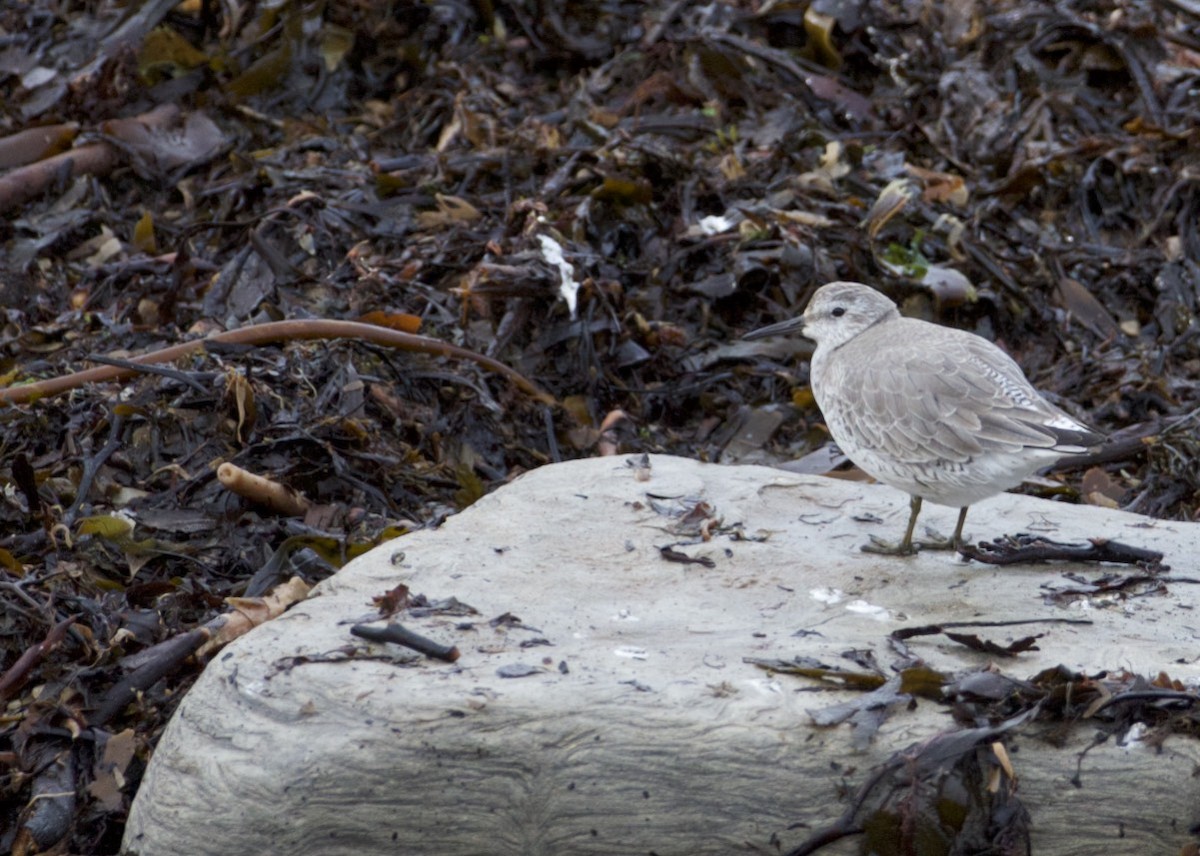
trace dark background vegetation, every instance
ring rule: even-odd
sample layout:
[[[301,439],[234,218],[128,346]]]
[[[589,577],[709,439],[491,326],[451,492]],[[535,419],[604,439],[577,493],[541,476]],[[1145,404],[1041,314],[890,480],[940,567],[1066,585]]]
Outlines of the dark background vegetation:
[[[1197,455],[1200,166],[1200,12],[1194,2],[759,3],[493,2],[71,3],[0,2],[0,211],[0,381],[11,388],[214,332],[285,319],[362,319],[411,329],[501,360],[556,397],[550,405],[473,362],[346,339],[212,347],[153,372],[0,407],[0,700],[0,847],[13,852],[115,853],[130,799],[166,719],[199,667],[188,662],[129,698],[113,694],[142,651],[209,621],[232,595],[260,594],[291,573],[317,581],[347,556],[404,527],[431,525],[531,467],[598,452],[666,452],[716,461],[791,462],[823,470],[834,457],[807,388],[803,344],[738,343],[741,333],[800,311],[816,286],[833,279],[863,279],[893,296],[906,311],[998,340],[1051,397],[1111,436],[1104,450],[1035,489],[1073,499],[1191,521],[1200,507]],[[272,515],[226,492],[213,473],[226,460],[285,482],[316,504],[304,519]],[[572,315],[547,238],[561,249],[577,287]]]

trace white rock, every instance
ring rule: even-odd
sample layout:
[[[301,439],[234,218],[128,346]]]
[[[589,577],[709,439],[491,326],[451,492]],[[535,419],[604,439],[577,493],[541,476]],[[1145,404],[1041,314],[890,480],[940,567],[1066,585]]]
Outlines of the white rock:
[[[1195,617],[1187,588],[1081,611],[1044,603],[1044,584],[1061,582],[1065,566],[989,567],[934,553],[903,559],[860,553],[868,533],[897,538],[908,515],[908,498],[887,488],[751,467],[725,467],[655,455],[645,482],[620,458],[591,459],[540,468],[482,500],[435,531],[417,532],[370,552],[318,587],[308,600],[219,653],[184,700],[158,746],[129,818],[125,849],[143,856],[248,853],[325,854],[710,854],[785,851],[842,814],[841,789],[862,783],[874,763],[953,725],[944,707],[928,700],[894,712],[865,752],[850,749],[850,726],[815,727],[806,711],[857,698],[860,692],[815,692],[812,680],[765,672],[742,659],[805,656],[851,669],[842,652],[869,648],[885,668],[896,659],[885,636],[899,626],[950,621],[1088,617],[1092,625],[1043,624],[969,631],[999,642],[1044,632],[1039,649],[999,663],[1007,675],[1023,679],[1058,664],[1089,673],[1118,669],[1197,682]],[[1197,740],[1169,737],[1162,747],[1100,745],[1083,756],[1080,788],[1069,783],[1096,727],[1077,726],[1059,748],[1038,740],[1036,723],[1017,738],[1013,762],[1039,854],[1178,853],[1200,811]],[[1155,521],[1117,512],[1006,495],[973,507],[967,528],[977,539],[1026,530],[1070,541],[1097,535],[1162,550],[1178,565],[1200,554],[1200,525]],[[366,645],[348,630],[375,615],[370,599],[400,583],[432,600],[455,597],[481,613],[470,618],[399,616],[407,627],[463,652],[455,665],[421,658],[407,667],[367,657],[321,662],[351,647],[379,655],[396,654],[394,646]],[[988,659],[940,637],[919,637],[909,647],[942,672],[979,667]],[[672,513],[704,500],[725,525],[707,542],[689,543]],[[927,506],[921,522],[951,529],[955,511]],[[658,547],[671,546],[712,566],[665,561]],[[503,679],[496,670],[520,664],[538,669],[531,677]],[[488,625],[506,612],[520,618],[521,626]],[[853,520],[868,513],[882,518],[880,525]]]

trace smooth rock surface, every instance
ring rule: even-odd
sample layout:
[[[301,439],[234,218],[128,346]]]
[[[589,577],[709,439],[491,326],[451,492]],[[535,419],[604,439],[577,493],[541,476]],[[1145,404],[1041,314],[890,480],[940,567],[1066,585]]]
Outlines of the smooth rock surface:
[[[843,651],[868,648],[885,667],[894,660],[885,636],[899,626],[949,621],[1088,617],[1093,625],[1039,625],[978,631],[998,643],[1040,632],[1039,649],[1002,662],[1004,673],[1021,679],[1058,664],[1090,673],[1121,668],[1196,682],[1196,619],[1189,589],[1173,586],[1166,595],[1062,607],[1046,604],[1041,587],[1069,571],[1095,577],[1096,566],[988,567],[934,552],[904,559],[866,555],[857,549],[870,533],[897,538],[908,515],[907,497],[888,488],[750,466],[719,466],[653,455],[645,479],[621,457],[574,461],[531,472],[433,530],[395,540],[348,565],[304,602],[220,652],[182,703],[156,751],[129,818],[125,850],[147,856],[247,853],[328,854],[709,854],[786,851],[843,812],[840,794],[894,752],[952,726],[944,707],[928,700],[895,711],[866,751],[852,750],[849,726],[815,727],[806,711],[858,697],[852,692],[814,692],[814,681],[764,672],[742,658],[806,656],[848,667]],[[1161,747],[1100,745],[1083,756],[1080,788],[1069,784],[1095,729],[1080,726],[1059,749],[1024,735],[1014,762],[1038,854],[1177,853],[1200,816],[1200,741],[1171,737]],[[973,508],[967,530],[977,539],[1025,530],[1069,541],[1101,536],[1162,550],[1177,567],[1200,553],[1200,527],[1006,494]],[[375,618],[372,598],[402,583],[431,600],[455,597],[480,613],[465,617],[399,615],[408,628],[461,650],[458,663],[388,661],[401,650],[351,637],[350,625]],[[943,672],[978,667],[988,659],[937,636],[912,640],[909,648]],[[678,515],[703,500],[724,524],[705,542]],[[954,511],[927,505],[922,522],[950,530]],[[713,566],[666,561],[658,548],[667,546]]]

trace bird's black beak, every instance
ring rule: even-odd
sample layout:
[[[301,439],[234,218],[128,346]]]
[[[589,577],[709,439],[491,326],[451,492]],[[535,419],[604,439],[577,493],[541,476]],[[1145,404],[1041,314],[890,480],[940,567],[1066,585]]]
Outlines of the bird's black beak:
[[[780,336],[803,332],[804,320],[803,316],[796,317],[754,330],[744,335],[742,340],[754,340],[776,336]]]

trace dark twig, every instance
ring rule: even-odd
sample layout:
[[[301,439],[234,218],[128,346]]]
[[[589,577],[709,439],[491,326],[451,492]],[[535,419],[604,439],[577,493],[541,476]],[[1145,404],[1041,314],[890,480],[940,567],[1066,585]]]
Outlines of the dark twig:
[[[57,624],[49,631],[43,641],[27,649],[22,655],[0,678],[0,701],[6,701],[25,681],[29,673],[45,656],[61,643],[71,625],[75,622],[75,617],[68,617]]]
[[[643,49],[651,47],[661,38],[667,26],[671,24],[690,0],[673,0],[662,13],[657,21],[649,30],[642,40],[641,45]]]
[[[1033,624],[1056,623],[1076,625],[1090,625],[1094,623],[1091,619],[1057,618],[1041,618],[1000,621],[959,621],[900,628],[890,634],[893,638],[906,639],[923,635],[936,635],[944,632],[949,628],[980,627],[1003,627]]]
[[[1104,709],[1114,705],[1132,701],[1152,703],[1160,707],[1164,702],[1181,702],[1188,706],[1195,707],[1200,704],[1200,697],[1195,693],[1163,689],[1150,689],[1116,694],[1107,699],[1093,711],[1093,715]]]
[[[92,484],[101,467],[121,444],[125,418],[119,411],[113,409],[108,438],[103,447],[94,455],[84,461],[83,471],[80,477],[75,500],[64,515],[64,521],[68,526],[74,522],[80,508],[86,500]]]
[[[99,727],[104,725],[134,699],[139,691],[144,691],[179,666],[211,637],[211,633],[202,628],[196,628],[153,647],[156,655],[111,687],[89,718],[90,726]]]
[[[95,354],[89,354],[86,359],[90,362],[115,366],[127,370],[132,373],[153,374],[176,380],[188,386],[205,395],[212,393],[212,389],[203,385],[189,373],[163,366],[136,363],[130,360]]]
[[[966,544],[959,550],[965,557],[988,564],[1001,565],[1056,561],[1070,561],[1105,562],[1137,565],[1151,571],[1167,571],[1170,567],[1161,564],[1163,553],[1102,538],[1092,538],[1085,544],[1069,544],[1023,533],[976,544]]]
[[[461,655],[456,646],[443,646],[406,628],[399,624],[393,622],[382,628],[376,628],[361,624],[351,626],[350,634],[375,642],[400,644],[434,659],[450,662],[455,662]]]
[[[665,561],[687,564],[699,564],[707,568],[715,568],[715,561],[709,557],[705,556],[699,557],[693,557],[675,549],[670,545],[659,547],[660,555]]]
[[[918,627],[902,627],[898,630],[893,630],[891,636],[895,639],[910,639],[914,636],[936,636],[950,628],[973,627],[1017,627],[1021,624],[1092,624],[1092,618],[1021,618],[1014,621],[946,621],[936,624],[923,624]]]

